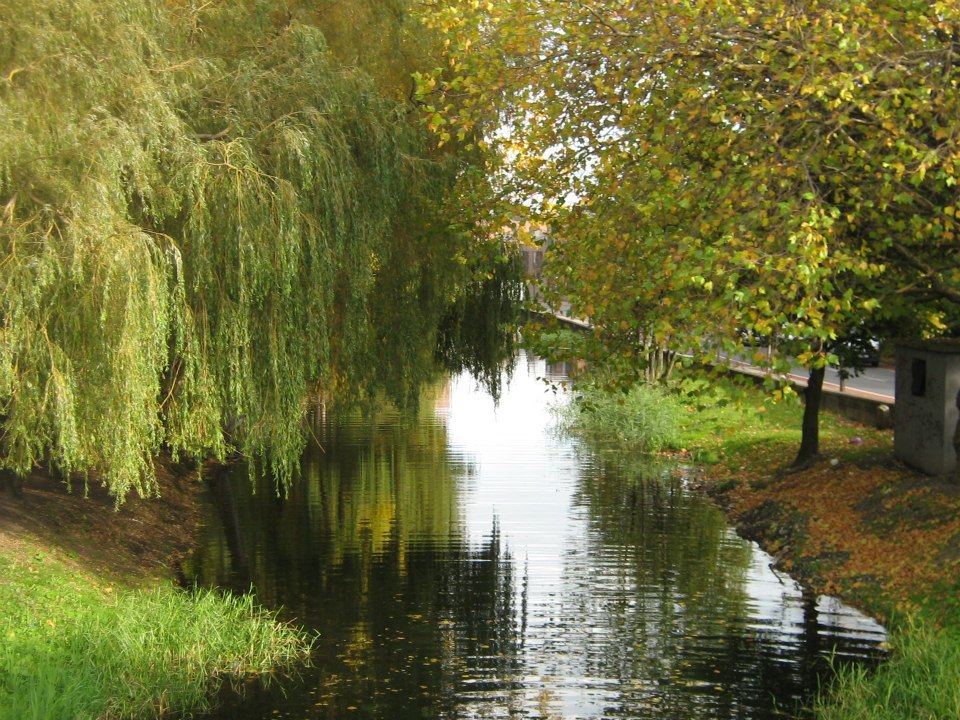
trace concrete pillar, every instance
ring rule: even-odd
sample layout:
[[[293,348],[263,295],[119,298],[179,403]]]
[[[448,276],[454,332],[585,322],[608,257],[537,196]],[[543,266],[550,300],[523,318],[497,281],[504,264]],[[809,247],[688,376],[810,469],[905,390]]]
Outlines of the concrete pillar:
[[[894,445],[895,455],[910,465],[932,475],[952,474],[957,468],[958,462],[954,441],[959,416],[958,399],[960,392],[960,341],[952,340],[902,342],[897,345],[897,356],[895,390]]]

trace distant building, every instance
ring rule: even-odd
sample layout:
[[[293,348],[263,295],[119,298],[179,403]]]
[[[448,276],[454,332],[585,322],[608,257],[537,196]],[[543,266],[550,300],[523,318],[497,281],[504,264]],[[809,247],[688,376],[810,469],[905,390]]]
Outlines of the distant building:
[[[527,274],[533,277],[538,277],[543,267],[545,251],[545,248],[541,246],[540,247],[523,244],[521,247],[525,260],[525,270]]]

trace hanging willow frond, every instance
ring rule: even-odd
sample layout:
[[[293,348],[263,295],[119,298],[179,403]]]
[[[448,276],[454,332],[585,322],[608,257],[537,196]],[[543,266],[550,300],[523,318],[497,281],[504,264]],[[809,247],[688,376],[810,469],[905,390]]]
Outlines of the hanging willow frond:
[[[165,444],[177,455],[223,457],[231,448],[263,459],[282,485],[295,476],[304,440],[301,424],[303,402],[318,386],[347,397],[384,388],[401,399],[428,373],[440,317],[465,286],[462,239],[447,237],[433,224],[454,168],[430,158],[429,142],[398,100],[387,99],[363,72],[334,65],[321,30],[291,16],[276,24],[268,3],[209,4],[200,10],[142,0],[0,0],[0,362],[0,465],[23,472],[44,461],[64,471],[94,472],[120,501],[132,489],[146,496],[156,491],[151,458]],[[396,371],[375,375],[386,350]],[[385,270],[391,261],[404,264],[394,274]]]

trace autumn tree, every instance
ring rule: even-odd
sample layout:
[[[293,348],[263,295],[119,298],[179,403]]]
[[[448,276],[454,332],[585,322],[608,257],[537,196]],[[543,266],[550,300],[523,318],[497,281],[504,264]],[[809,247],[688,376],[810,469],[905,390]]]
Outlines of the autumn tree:
[[[349,4],[390,46],[372,56],[346,58],[347,39],[328,40],[346,25],[331,2],[157,3],[144,0],[0,1],[0,465],[23,473],[40,464],[102,478],[119,501],[131,490],[154,493],[153,456],[164,446],[180,457],[219,457],[234,449],[256,458],[283,483],[296,474],[304,439],[300,418],[310,397],[332,402],[384,392],[403,403],[438,366],[439,327],[488,268],[481,264],[494,251],[450,228],[446,202],[460,165],[421,125],[415,107],[396,79],[417,69],[404,64],[417,57],[431,65],[440,48],[395,0],[384,17],[377,2]],[[396,46],[409,49],[390,64]]]
[[[422,80],[423,97],[435,114],[432,123],[450,136],[482,128],[501,200],[528,208],[530,214],[553,227],[543,290],[594,322],[595,334],[577,351],[635,366],[653,349],[689,352],[709,360],[718,347],[730,354],[739,348],[738,332],[787,338],[810,374],[800,462],[818,452],[816,415],[825,365],[836,361],[833,344],[866,321],[894,325],[909,317],[917,332],[939,332],[956,313],[960,277],[956,182],[958,177],[960,8],[950,2],[811,0],[757,4],[733,0],[694,0],[682,3],[641,3],[634,0],[493,0],[485,3],[455,1],[435,4],[427,22],[444,32],[453,51],[449,66]],[[782,369],[787,358],[776,353],[768,364]]]

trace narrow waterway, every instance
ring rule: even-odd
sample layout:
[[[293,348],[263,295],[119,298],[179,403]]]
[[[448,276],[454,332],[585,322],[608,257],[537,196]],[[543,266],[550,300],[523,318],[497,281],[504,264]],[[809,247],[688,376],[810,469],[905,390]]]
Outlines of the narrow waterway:
[[[540,361],[523,359],[498,406],[467,376],[454,379],[416,421],[388,414],[369,421],[324,418],[316,424],[317,443],[304,458],[302,480],[281,500],[266,482],[252,492],[246,468],[236,467],[216,480],[203,540],[186,573],[199,584],[254,591],[265,606],[283,608],[282,616],[319,633],[313,666],[294,679],[266,689],[251,684],[242,695],[224,694],[220,718],[318,718],[409,719],[752,718],[795,717],[827,676],[827,660],[875,663],[883,654],[884,631],[876,623],[831,599],[805,594],[790,578],[770,571],[770,558],[734,534],[720,512],[686,489],[684,479],[652,467],[621,467],[614,458],[596,458],[554,430],[550,406],[560,400],[542,380],[552,370]]]

